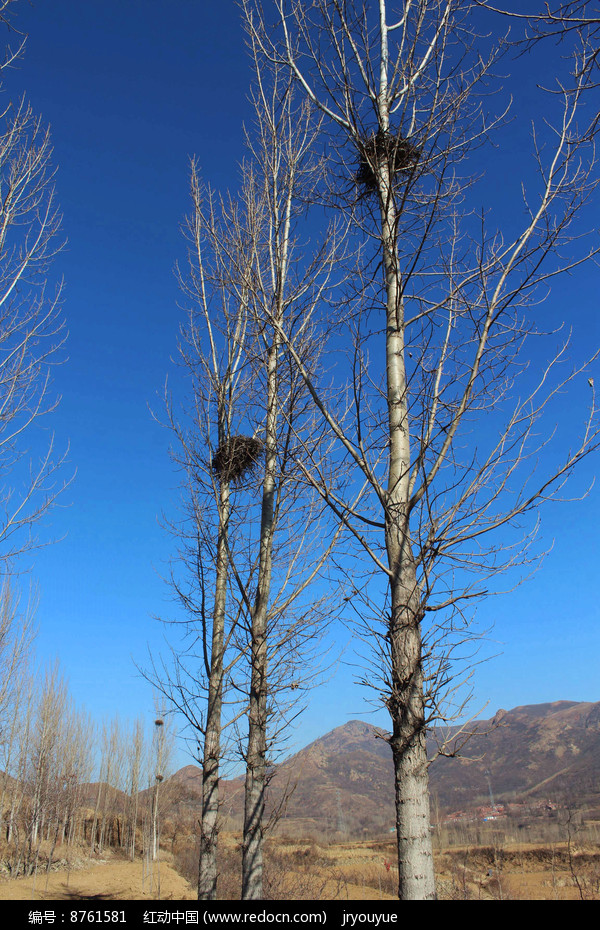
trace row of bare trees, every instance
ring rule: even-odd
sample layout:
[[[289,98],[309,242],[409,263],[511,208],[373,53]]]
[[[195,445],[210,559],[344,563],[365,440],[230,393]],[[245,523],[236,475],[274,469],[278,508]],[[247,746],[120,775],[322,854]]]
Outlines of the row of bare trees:
[[[129,724],[116,717],[99,727],[86,712],[76,708],[57,664],[45,670],[38,668],[33,651],[33,616],[31,603],[24,609],[7,583],[0,594],[0,662],[3,673],[0,732],[0,859],[13,876],[51,868],[57,849],[100,854],[106,848],[117,848],[133,859],[139,854],[151,861],[158,859],[160,822],[165,805],[169,803],[169,789],[158,790],[170,775],[174,744],[172,732],[162,717],[157,717],[150,736],[142,719]]]
[[[462,713],[469,670],[459,659],[472,654],[472,605],[498,588],[498,575],[523,571],[541,556],[534,544],[539,506],[558,497],[574,468],[599,445],[592,365],[599,350],[579,360],[543,320],[552,282],[598,255],[598,237],[586,234],[583,218],[599,181],[595,159],[597,23],[586,4],[571,4],[551,15],[546,4],[517,40],[529,44],[561,15],[562,43],[553,74],[536,75],[546,118],[533,126],[519,197],[506,228],[479,201],[491,192],[476,183],[488,145],[501,145],[509,109],[491,116],[485,108],[500,60],[515,48],[502,33],[501,12],[466,0],[313,0],[243,1],[243,12],[254,69],[254,117],[239,195],[220,196],[203,187],[193,164],[189,270],[179,276],[190,306],[180,345],[190,396],[180,407],[166,397],[174,459],[183,472],[182,519],[171,524],[181,546],[170,580],[183,613],[170,659],[154,667],[153,677],[186,719],[203,775],[198,897],[216,897],[220,776],[224,763],[236,757],[246,765],[242,897],[262,897],[262,845],[270,751],[297,695],[315,676],[309,659],[320,634],[347,602],[365,663],[364,681],[389,713],[395,785],[400,898],[435,898],[430,826],[426,735],[434,724],[446,724]],[[568,389],[573,397],[573,421],[555,434],[555,402]],[[565,312],[576,327],[575,305]]]

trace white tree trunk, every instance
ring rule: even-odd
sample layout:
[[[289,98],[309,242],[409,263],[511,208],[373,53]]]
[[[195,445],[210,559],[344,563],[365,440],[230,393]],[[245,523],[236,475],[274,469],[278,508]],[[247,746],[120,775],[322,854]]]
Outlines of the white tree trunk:
[[[414,567],[407,557],[392,592],[392,615],[390,627],[392,670],[392,693],[387,703],[392,721],[392,736],[390,742],[394,761],[396,820],[399,878],[398,894],[401,900],[414,900],[435,899],[436,895],[432,853],[427,755],[423,700],[419,599]]]
[[[397,249],[397,217],[387,160],[383,157],[377,169],[381,202],[381,235],[386,297],[386,364],[388,415],[390,443],[388,485],[385,512],[385,526],[392,604],[389,631],[392,685],[388,706],[392,722],[391,746],[394,760],[396,819],[399,871],[399,897],[404,900],[436,898],[431,842],[421,646],[421,622],[420,595],[411,545],[409,516],[410,434],[408,417],[404,335],[404,314]],[[387,129],[387,113],[381,114],[383,129]]]
[[[201,827],[198,884],[198,900],[215,900],[217,883],[217,858],[219,802],[219,776],[221,745],[225,619],[228,566],[227,538],[230,508],[230,492],[229,483],[223,479],[220,489],[219,537],[217,551],[217,571],[211,649],[211,661],[203,761],[202,816]]]
[[[263,491],[258,585],[252,618],[251,679],[249,707],[249,735],[246,760],[245,804],[242,873],[242,896],[244,900],[261,899],[263,895],[263,822],[265,802],[267,735],[268,658],[267,641],[267,614],[271,583],[274,522],[276,452],[277,436],[277,370],[279,337],[275,336],[269,350],[267,364],[267,412],[265,454],[265,475]]]

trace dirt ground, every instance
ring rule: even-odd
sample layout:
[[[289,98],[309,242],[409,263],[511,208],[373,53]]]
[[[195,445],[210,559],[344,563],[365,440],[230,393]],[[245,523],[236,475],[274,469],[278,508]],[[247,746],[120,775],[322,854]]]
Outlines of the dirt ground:
[[[0,900],[93,900],[98,901],[119,900],[196,900],[196,892],[186,880],[179,875],[167,861],[161,862],[158,870],[155,864],[152,874],[148,873],[141,861],[131,862],[120,859],[100,862],[68,872],[64,870],[39,874],[35,877],[0,881]],[[360,882],[356,884],[346,881],[341,885],[334,881],[319,882],[319,895],[329,899],[362,900],[385,899],[394,897],[382,891],[375,893],[374,889]],[[290,871],[290,899],[294,898],[294,874]]]
[[[192,900],[196,898],[195,890],[172,867],[169,857],[165,854],[165,859],[158,864],[153,862],[151,869],[140,860],[133,862],[118,858],[90,862],[87,866],[69,870],[52,871],[48,874],[41,872],[36,876],[0,881],[0,900],[158,900]]]

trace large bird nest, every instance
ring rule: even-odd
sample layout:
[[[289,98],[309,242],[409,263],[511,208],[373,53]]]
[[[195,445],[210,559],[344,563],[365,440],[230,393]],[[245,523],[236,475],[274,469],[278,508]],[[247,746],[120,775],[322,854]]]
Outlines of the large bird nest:
[[[416,164],[419,158],[419,151],[415,145],[401,135],[397,135],[383,130],[379,131],[363,141],[359,147],[359,164],[355,177],[357,185],[363,188],[366,193],[377,192],[378,188],[377,171],[377,166],[386,161],[391,181],[397,180],[400,174],[411,170]]]
[[[263,452],[263,444],[260,440],[253,437],[242,435],[232,435],[219,446],[212,460],[212,468],[221,481],[235,483],[242,481],[255,467]]]

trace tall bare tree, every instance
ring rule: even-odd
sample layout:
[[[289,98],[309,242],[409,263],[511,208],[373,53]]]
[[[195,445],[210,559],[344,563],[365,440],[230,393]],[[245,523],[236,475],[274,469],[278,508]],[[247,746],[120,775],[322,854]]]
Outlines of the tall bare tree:
[[[178,561],[170,576],[173,591],[185,614],[179,625],[183,638],[171,648],[172,665],[153,666],[152,679],[187,721],[196,756],[203,770],[198,897],[208,901],[216,896],[220,768],[224,751],[224,730],[233,720],[227,702],[231,675],[240,653],[232,644],[240,610],[227,604],[231,583],[230,565],[236,542],[236,532],[245,511],[243,503],[234,501],[232,485],[239,483],[262,450],[261,442],[250,436],[240,437],[239,430],[247,426],[247,373],[243,363],[243,348],[248,326],[247,287],[255,239],[233,200],[217,197],[203,188],[194,162],[191,177],[193,210],[185,229],[189,244],[188,271],[179,275],[181,287],[189,303],[180,345],[180,358],[187,381],[188,398],[176,410],[167,394],[167,424],[173,435],[172,458],[182,472],[182,520],[169,524],[179,543]],[[241,469],[229,465],[229,451],[235,460],[235,449],[243,460]]]
[[[13,733],[13,723],[17,714],[15,709],[19,702],[19,693],[24,682],[32,659],[32,651],[35,632],[34,620],[35,614],[35,595],[31,594],[24,610],[21,606],[21,595],[15,587],[14,580],[8,576],[0,587],[0,746],[9,753],[3,760],[4,772],[10,765],[10,755],[9,748]]]
[[[111,845],[113,838],[113,829],[115,814],[115,805],[116,789],[121,781],[125,764],[125,748],[123,724],[118,714],[108,720],[103,721],[101,732],[101,750],[97,791],[91,834],[91,847],[101,852],[106,845]]]
[[[23,788],[13,776],[17,774],[24,778],[23,742],[28,729],[26,722],[31,685],[33,654],[33,644],[35,633],[35,598],[31,596],[26,606],[22,609],[20,595],[11,578],[6,578],[0,590],[0,767],[1,771],[0,808],[0,818],[6,818],[6,824],[2,823],[6,838],[10,840],[19,796]]]
[[[78,809],[80,802],[80,786],[90,781],[93,768],[94,728],[88,714],[74,707],[69,700],[59,722],[59,745],[50,799],[48,823],[46,835],[50,842],[45,872],[50,872],[53,857],[56,847],[74,837],[77,826]]]
[[[127,794],[127,831],[126,842],[131,860],[135,861],[139,804],[139,794],[141,786],[142,773],[145,767],[145,744],[143,718],[138,718],[134,723],[130,731],[126,751],[126,775],[125,790]]]
[[[23,780],[29,763],[25,735],[29,730],[34,706],[28,667],[32,634],[32,605],[19,617],[19,594],[11,579],[15,566],[15,557],[36,543],[35,527],[63,488],[56,474],[65,456],[56,456],[53,439],[30,462],[27,445],[34,441],[36,422],[56,408],[57,398],[51,394],[51,367],[59,362],[65,335],[60,305],[62,284],[52,287],[49,280],[51,263],[61,244],[59,238],[60,219],[55,198],[50,134],[25,99],[6,101],[0,114],[0,573],[3,577],[0,614],[0,725],[4,756],[4,790],[7,770],[17,771]],[[4,72],[23,54],[26,40],[10,27],[13,0],[0,0],[0,23],[17,43],[7,46],[0,68]],[[39,776],[35,782],[30,838],[34,846],[44,813],[40,806],[43,793],[44,750],[40,745]],[[12,837],[25,789],[22,781],[13,785],[8,831]]]
[[[255,416],[261,423],[260,434],[264,444],[264,470],[262,475],[256,579],[247,579],[241,591],[248,603],[250,641],[248,648],[250,663],[244,823],[242,866],[242,898],[259,900],[263,895],[263,846],[269,759],[291,717],[295,697],[302,697],[305,688],[299,688],[299,668],[307,665],[326,615],[332,620],[332,605],[327,598],[316,596],[313,583],[323,571],[340,532],[329,533],[322,516],[322,504],[305,480],[301,460],[307,453],[324,468],[327,458],[322,426],[314,418],[304,381],[289,355],[281,331],[303,330],[303,364],[312,372],[319,364],[320,346],[311,333],[313,315],[342,256],[336,230],[330,229],[308,256],[298,247],[299,223],[320,172],[319,160],[314,158],[314,143],[320,125],[310,104],[295,97],[289,75],[281,69],[268,69],[250,32],[249,36],[255,75],[253,91],[254,125],[246,140],[255,170],[256,184],[244,207],[260,219],[253,225],[262,245],[255,250],[250,293],[250,313],[254,339],[248,342],[245,353],[254,372]],[[248,591],[256,591],[250,602]]]
[[[59,665],[56,663],[46,670],[41,688],[36,696],[36,707],[29,750],[29,779],[32,789],[28,843],[29,843],[29,860],[36,865],[42,840],[51,823],[56,799],[55,787],[59,780],[62,761],[62,736],[65,716],[69,710],[69,697],[66,683],[60,672]]]
[[[290,334],[271,316],[344,460],[356,470],[345,494],[333,490],[315,468],[311,479],[374,570],[364,584],[354,581],[359,630],[372,650],[371,672],[364,679],[376,688],[391,717],[390,744],[394,763],[400,898],[435,898],[431,845],[426,732],[433,722],[449,716],[445,700],[452,689],[453,651],[468,633],[468,605],[489,591],[490,577],[527,560],[532,531],[526,516],[557,494],[575,465],[598,445],[593,379],[580,435],[557,463],[534,468],[553,430],[539,436],[548,407],[567,383],[585,383],[583,363],[563,375],[564,346],[537,367],[537,378],[526,370],[534,324],[531,308],[554,276],[588,258],[598,247],[573,244],[572,222],[595,188],[592,155],[575,120],[585,78],[577,73],[551,97],[556,120],[550,131],[538,127],[532,152],[538,178],[528,176],[524,196],[525,219],[517,233],[489,232],[485,214],[473,219],[469,172],[473,147],[484,145],[496,121],[486,119],[480,94],[491,77],[496,51],[474,35],[470,5],[448,0],[397,3],[344,0],[274,0],[272,24],[252,0],[244,4],[248,25],[266,60],[288,67],[299,88],[327,121],[332,173],[324,200],[350,220],[352,237],[364,243],[351,294],[348,285],[336,313],[344,322],[332,351],[345,347],[351,363],[343,391],[353,402],[352,421],[324,399],[320,386],[302,360],[301,333]]]
[[[188,617],[183,622],[190,648],[174,647],[172,672],[162,676],[162,689],[185,715],[194,732],[203,734],[203,800],[199,873],[199,897],[214,898],[217,878],[218,778],[224,752],[223,732],[235,723],[247,769],[243,853],[243,896],[262,897],[262,852],[269,749],[275,746],[283,717],[290,721],[291,707],[306,690],[293,674],[301,655],[307,659],[323,616],[322,597],[309,604],[307,590],[324,566],[329,546],[318,524],[322,501],[308,488],[295,456],[307,443],[316,457],[322,431],[307,412],[307,390],[269,318],[274,306],[279,324],[291,329],[301,325],[305,331],[304,356],[309,368],[319,355],[310,334],[310,317],[334,267],[335,237],[326,237],[306,268],[293,259],[297,199],[316,166],[303,164],[315,131],[305,106],[295,109],[279,84],[276,89],[259,74],[255,89],[256,135],[252,136],[239,197],[203,196],[195,168],[191,177],[195,212],[189,222],[190,272],[181,283],[192,304],[182,344],[182,356],[192,389],[192,401],[182,418],[169,407],[169,425],[177,439],[174,455],[183,472],[187,524],[177,526],[186,581],[171,580]],[[248,720],[248,735],[243,734],[240,719]]]

